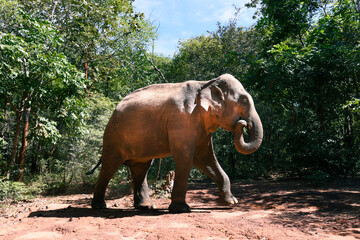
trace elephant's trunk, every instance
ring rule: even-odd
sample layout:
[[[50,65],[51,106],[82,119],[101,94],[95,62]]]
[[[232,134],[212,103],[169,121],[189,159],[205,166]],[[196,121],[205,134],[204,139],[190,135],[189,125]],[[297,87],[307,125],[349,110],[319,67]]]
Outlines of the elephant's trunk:
[[[235,127],[234,144],[237,151],[243,154],[250,154],[254,152],[258,149],[261,144],[263,136],[263,129],[261,121],[255,110],[251,115],[247,123],[245,120],[239,120],[237,123]],[[249,142],[247,144],[244,140],[243,133],[243,128],[247,126],[249,138]]]

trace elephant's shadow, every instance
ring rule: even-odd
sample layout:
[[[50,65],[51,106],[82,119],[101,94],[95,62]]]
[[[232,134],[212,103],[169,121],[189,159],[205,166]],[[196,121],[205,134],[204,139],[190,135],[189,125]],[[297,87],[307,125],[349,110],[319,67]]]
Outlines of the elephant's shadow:
[[[51,210],[41,210],[30,213],[28,217],[42,217],[46,218],[49,217],[62,218],[66,218],[73,219],[71,218],[92,217],[97,217],[109,219],[116,218],[124,218],[142,215],[145,216],[157,216],[166,214],[170,214],[167,209],[140,210],[134,209],[127,209],[111,208],[95,210],[87,207],[73,207],[69,206],[68,208],[64,208]]]
[[[28,217],[31,218],[36,218],[40,217],[47,218],[68,218],[72,221],[72,218],[91,217],[98,217],[107,219],[124,218],[132,217],[137,216],[159,216],[169,214],[173,214],[166,209],[160,209],[144,210],[132,209],[126,208],[128,209],[111,208],[95,210],[87,207],[74,207],[68,206],[70,207],[65,208],[50,210],[41,210],[30,213]],[[201,207],[202,208],[192,208],[192,213],[209,213],[212,211],[228,209],[232,208],[222,207],[205,208]]]

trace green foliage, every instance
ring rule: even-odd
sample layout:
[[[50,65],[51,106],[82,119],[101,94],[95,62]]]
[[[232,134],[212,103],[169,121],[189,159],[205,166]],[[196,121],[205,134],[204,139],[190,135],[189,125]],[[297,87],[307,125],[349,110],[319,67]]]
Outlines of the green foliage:
[[[306,177],[310,182],[322,183],[332,176],[351,176],[360,172],[360,64],[360,22],[359,1],[282,0],[252,0],[247,6],[258,8],[256,25],[247,29],[237,26],[235,20],[220,26],[216,31],[179,42],[178,53],[172,59],[149,53],[156,35],[154,26],[140,13],[134,11],[131,0],[80,1],[0,0],[0,131],[0,176],[9,175],[15,180],[23,167],[26,185],[2,179],[0,183],[0,200],[13,199],[20,200],[41,192],[56,194],[67,192],[75,186],[93,187],[98,175],[86,176],[85,172],[92,168],[100,158],[103,132],[114,107],[124,96],[138,88],[165,81],[174,82],[189,80],[208,80],[225,73],[230,73],[240,80],[253,97],[264,127],[264,139],[259,151],[249,156],[241,156],[233,147],[233,134],[222,130],[213,133],[215,153],[224,169],[232,179],[247,178],[266,178],[272,176]],[[167,173],[175,168],[173,159],[162,159],[159,172],[159,159],[155,159],[149,173],[149,182],[163,181]],[[127,168],[123,167],[118,171],[110,185],[114,190],[128,188],[129,176]],[[191,169],[190,179],[208,179],[199,170]],[[20,152],[24,154],[25,162],[21,163]],[[165,74],[166,80],[158,72]]]
[[[245,73],[253,56],[257,49],[256,42],[258,39],[258,34],[252,29],[246,30],[231,23],[227,26],[223,26],[219,25],[217,31],[210,33],[206,36],[204,35],[180,42],[178,52],[174,57],[173,61],[168,68],[167,77],[172,81],[177,82],[191,79],[198,80],[208,80],[219,76],[224,73],[230,73],[239,78],[244,76]]]
[[[125,95],[137,88],[158,81],[157,76],[148,60],[146,52],[150,41],[155,35],[153,28],[144,18],[143,14],[134,12],[132,2],[127,0],[105,1],[59,1],[2,1],[0,5],[0,68],[1,82],[0,87],[1,105],[6,107],[0,110],[2,114],[0,118],[3,125],[1,134],[2,144],[0,164],[3,166],[1,174],[12,172],[13,179],[19,172],[19,167],[22,168],[18,154],[19,148],[27,144],[25,159],[25,175],[30,177],[28,173],[49,175],[49,179],[60,174],[63,179],[54,181],[65,185],[75,181],[88,181],[84,174],[92,165],[98,161],[102,143],[102,136],[105,125],[114,107],[114,102],[102,95],[113,98],[117,102]],[[26,108],[30,114],[28,131],[22,123]]]
[[[40,141],[44,142],[49,141],[50,143],[48,144],[56,144],[57,142],[61,137],[61,135],[57,127],[57,122],[49,120],[43,117],[40,117],[38,121],[38,124],[35,130],[36,132],[36,137],[39,138]]]
[[[348,108],[350,111],[356,114],[359,114],[360,112],[360,99],[356,98],[352,99],[354,100],[347,101],[346,105],[344,105],[344,109]]]
[[[359,128],[359,75],[359,11],[355,1],[252,1],[249,6],[258,6],[258,22],[254,28],[248,29],[238,28],[232,21],[226,26],[219,26],[218,30],[206,36],[197,37],[180,43],[178,54],[174,58],[172,66],[176,81],[183,79],[210,79],[225,72],[231,73],[240,80],[254,98],[256,107],[264,126],[264,141],[259,150],[251,156],[240,156],[234,149],[231,134],[223,131],[215,132],[214,137],[215,152],[225,170],[233,178],[241,178],[264,177],[278,174],[292,176],[305,176],[318,171],[337,176],[357,174],[359,170],[360,143]]]
[[[183,81],[187,79],[195,79],[199,80],[204,79],[213,78],[218,75],[219,71],[221,71],[221,67],[222,63],[220,58],[222,46],[218,40],[213,38],[209,36],[200,36],[193,39],[189,39],[179,43],[179,52],[174,59],[174,71],[172,74],[171,79],[174,81]]]
[[[86,109],[87,115],[84,119],[84,125],[83,127],[84,131],[79,136],[69,136],[69,138],[64,138],[63,146],[58,148],[58,151],[54,154],[60,159],[67,158],[71,167],[75,169],[74,177],[82,177],[85,182],[87,178],[84,178],[84,173],[90,169],[97,163],[101,156],[102,142],[102,138],[105,127],[116,105],[112,100],[99,94],[93,94],[86,100],[88,100]]]
[[[131,186],[131,180],[130,171],[127,166],[121,166],[119,170],[116,172],[114,176],[111,180],[109,184],[109,190],[115,192],[115,194],[120,192],[121,193],[131,193],[130,184]]]
[[[268,169],[269,165],[268,159],[265,159],[261,157],[264,153],[264,149],[262,148],[252,155],[247,156],[239,154],[236,150],[233,143],[234,135],[233,133],[227,131],[220,129],[213,134],[213,138],[215,154],[224,170],[228,174],[231,179],[255,179],[259,178],[266,177],[270,169]]]
[[[7,142],[2,138],[0,138],[0,159],[4,158],[3,157],[2,153],[5,148],[6,148]],[[1,169],[3,169],[2,166]]]
[[[33,198],[35,196],[41,193],[41,187],[40,187],[36,185],[29,186],[21,182],[17,182],[9,181],[4,178],[0,178],[0,201],[20,201]]]
[[[258,55],[258,59],[252,66],[252,77],[256,82],[259,100],[265,105],[260,107],[268,110],[266,117],[275,121],[264,122],[265,136],[263,147],[275,153],[274,159],[284,170],[306,175],[307,171],[322,171],[327,174],[336,175],[356,174],[359,170],[359,127],[357,123],[360,115],[344,106],[351,106],[349,99],[359,98],[359,65],[353,56],[358,56],[359,22],[356,17],[359,13],[353,2],[347,1],[332,4],[326,1],[310,1],[306,2],[294,1],[279,2],[275,1],[263,1],[260,9],[262,15],[257,27],[264,35],[261,54]],[[278,12],[278,5],[301,4]]]
[[[16,168],[15,161],[20,129],[22,133],[22,140],[23,154],[16,159],[21,169],[25,160],[29,129],[36,129],[30,139],[48,143],[54,145],[60,137],[59,122],[59,112],[69,111],[76,104],[66,104],[70,101],[81,103],[82,95],[86,85],[86,80],[80,72],[72,65],[68,61],[64,54],[57,51],[63,44],[57,32],[49,22],[43,19],[29,15],[22,9],[20,4],[15,8],[9,8],[0,13],[1,18],[5,21],[7,25],[1,25],[0,34],[0,67],[1,81],[0,94],[5,101],[5,105],[9,104],[15,115],[10,115],[9,122],[14,121],[15,129],[9,124],[8,132],[13,131],[12,143],[11,156],[7,166],[8,175]],[[82,123],[74,120],[75,115],[68,115],[72,117],[63,117],[63,125],[70,122],[75,130]],[[3,19],[10,11],[15,18]],[[26,122],[22,127],[21,124],[23,118]],[[81,112],[78,106],[76,111]]]

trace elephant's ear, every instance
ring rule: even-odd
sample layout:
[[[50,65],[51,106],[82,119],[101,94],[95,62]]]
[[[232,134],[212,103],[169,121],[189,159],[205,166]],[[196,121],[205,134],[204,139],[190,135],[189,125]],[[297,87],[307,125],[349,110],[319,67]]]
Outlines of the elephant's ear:
[[[198,94],[196,99],[197,103],[207,111],[212,111],[216,113],[220,113],[223,106],[224,100],[224,95],[222,91],[219,87],[212,85],[201,90]]]

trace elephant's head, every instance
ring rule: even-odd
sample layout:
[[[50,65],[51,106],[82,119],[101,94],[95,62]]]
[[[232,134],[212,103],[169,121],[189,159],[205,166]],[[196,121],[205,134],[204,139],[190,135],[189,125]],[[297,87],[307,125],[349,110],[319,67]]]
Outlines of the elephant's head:
[[[212,117],[218,126],[235,133],[234,138],[234,143],[237,150],[238,151],[243,154],[250,154],[256,151],[259,147],[262,141],[263,135],[263,130],[261,121],[256,111],[252,97],[247,93],[240,82],[232,76],[228,74],[225,74],[216,79],[208,82],[199,92],[197,98],[197,103],[201,105]],[[244,142],[243,131],[246,126],[249,137],[249,142]]]

